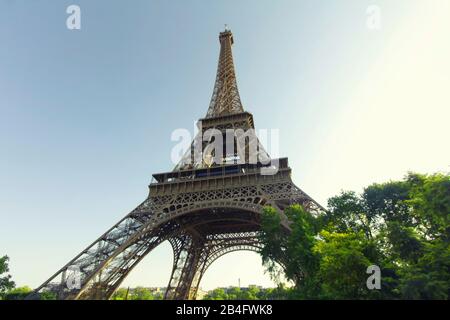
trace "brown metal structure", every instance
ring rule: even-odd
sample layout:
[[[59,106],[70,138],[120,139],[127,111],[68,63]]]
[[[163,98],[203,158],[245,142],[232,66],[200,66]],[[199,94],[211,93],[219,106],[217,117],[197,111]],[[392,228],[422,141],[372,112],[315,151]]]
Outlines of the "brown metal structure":
[[[277,159],[277,172],[272,175],[261,175],[261,170],[270,165],[263,161],[255,164],[224,161],[213,165],[205,163],[204,158],[196,162],[193,145],[172,172],[154,174],[147,199],[85,249],[33,292],[30,298],[37,298],[40,292],[49,290],[57,293],[59,299],[108,299],[134,267],[153,249],[166,240],[172,244],[174,256],[173,269],[165,295],[165,299],[195,299],[202,276],[210,265],[218,258],[232,251],[243,250],[259,251],[261,247],[258,237],[260,230],[260,215],[265,205],[270,205],[282,212],[289,204],[300,203],[313,214],[323,210],[319,204],[293,184],[287,158]],[[203,129],[214,128],[223,132],[228,129],[254,129],[253,116],[244,110],[238,92],[231,47],[233,43],[233,35],[228,29],[219,35],[221,47],[215,86],[206,118],[200,120]],[[258,150],[261,159],[271,159],[261,146]],[[77,276],[79,286],[68,286],[68,280],[73,281]],[[287,221],[284,228],[289,229]]]

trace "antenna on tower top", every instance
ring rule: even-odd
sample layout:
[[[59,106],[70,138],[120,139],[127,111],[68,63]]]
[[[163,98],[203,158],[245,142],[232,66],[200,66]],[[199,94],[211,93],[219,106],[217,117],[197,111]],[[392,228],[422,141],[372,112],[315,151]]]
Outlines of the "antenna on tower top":
[[[226,23],[224,26],[225,27],[225,31],[229,31],[228,26]]]

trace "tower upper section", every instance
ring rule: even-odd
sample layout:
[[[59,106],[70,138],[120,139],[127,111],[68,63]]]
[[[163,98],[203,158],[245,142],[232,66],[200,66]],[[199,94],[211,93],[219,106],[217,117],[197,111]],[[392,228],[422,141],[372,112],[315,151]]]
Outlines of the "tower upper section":
[[[227,29],[219,34],[220,48],[220,52],[218,64],[216,80],[211,100],[206,117],[209,118],[244,112],[244,110],[240,98],[238,90],[232,54],[233,36],[230,30]]]

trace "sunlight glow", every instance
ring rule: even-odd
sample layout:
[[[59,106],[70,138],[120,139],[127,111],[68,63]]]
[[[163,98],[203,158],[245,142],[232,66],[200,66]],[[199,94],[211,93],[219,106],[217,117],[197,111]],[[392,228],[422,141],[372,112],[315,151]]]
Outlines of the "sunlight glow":
[[[309,177],[315,190],[309,190],[311,194],[319,195],[322,201],[344,189],[357,190],[374,182],[381,182],[402,177],[409,171],[428,173],[439,171],[450,171],[450,150],[449,146],[450,128],[448,123],[450,116],[450,42],[448,40],[450,1],[418,2],[416,9],[400,23],[398,30],[394,33],[384,51],[349,99],[336,107],[341,110],[334,126],[315,161],[314,176]],[[322,176],[317,178],[317,171]]]

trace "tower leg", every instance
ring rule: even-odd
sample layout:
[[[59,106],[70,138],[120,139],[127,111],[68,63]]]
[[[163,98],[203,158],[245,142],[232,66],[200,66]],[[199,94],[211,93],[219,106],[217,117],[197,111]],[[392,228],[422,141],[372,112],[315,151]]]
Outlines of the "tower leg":
[[[207,252],[204,241],[201,239],[192,235],[184,234],[184,235],[173,238],[169,240],[174,250],[174,263],[170,281],[165,294],[165,299],[180,300],[194,299],[197,292],[198,282],[200,281],[206,260]]]

